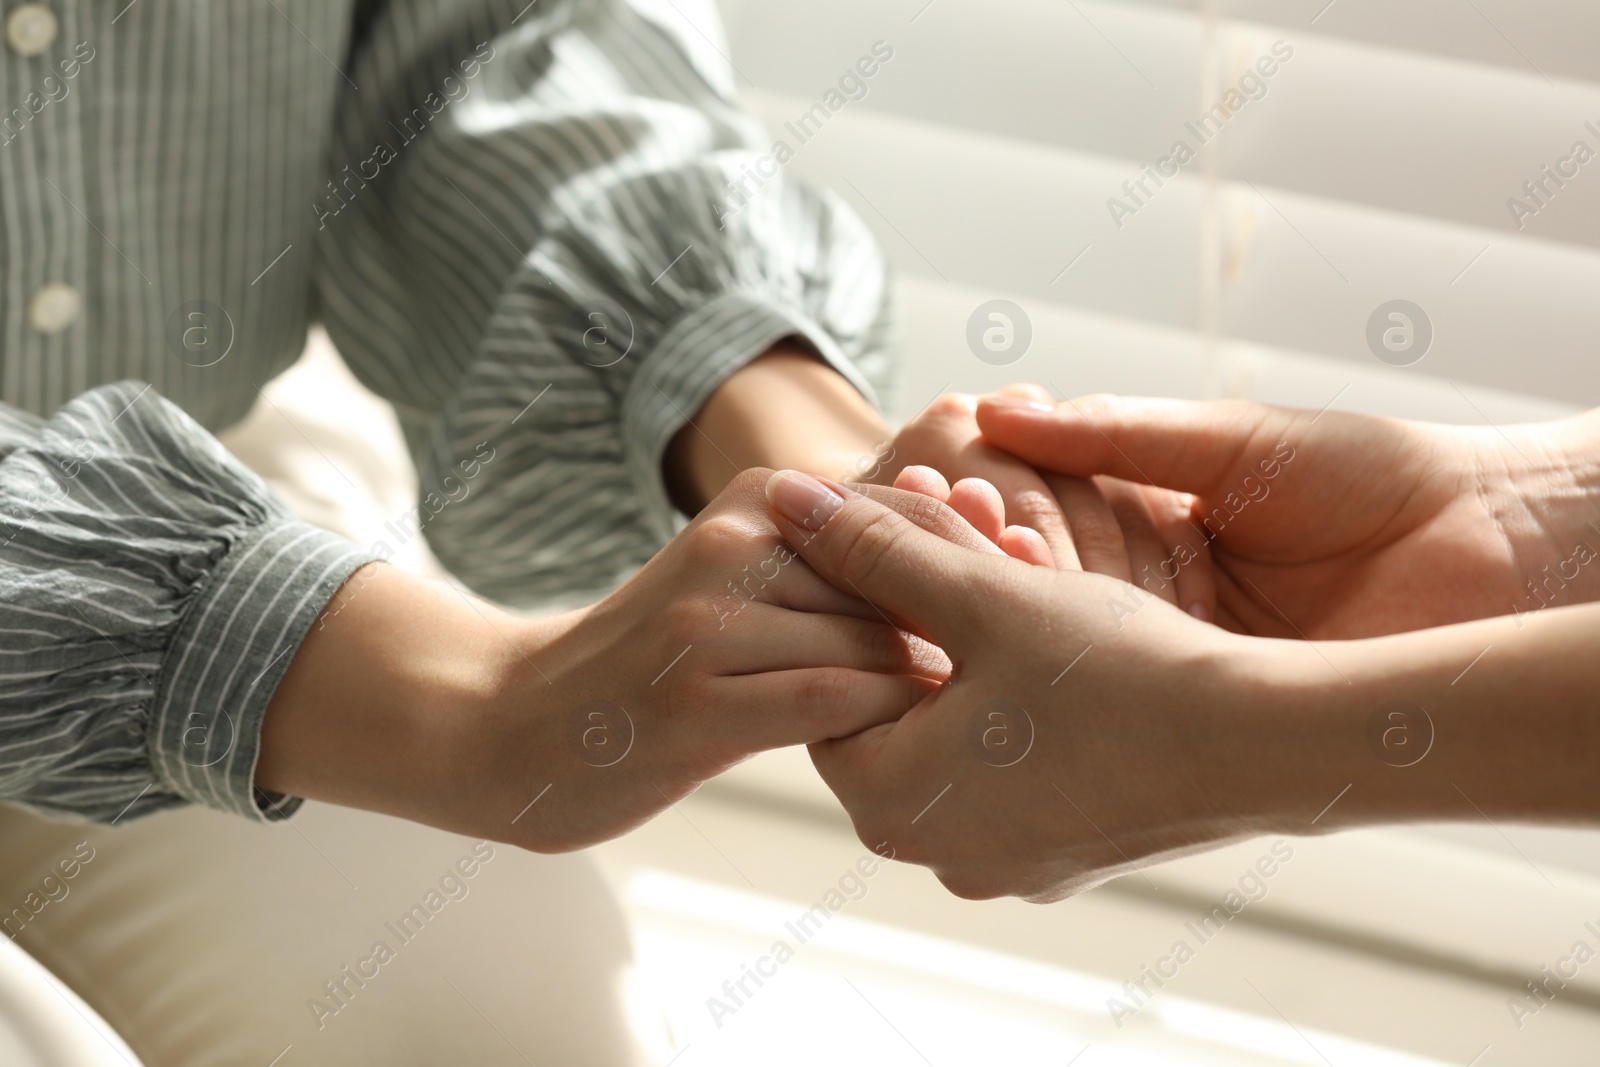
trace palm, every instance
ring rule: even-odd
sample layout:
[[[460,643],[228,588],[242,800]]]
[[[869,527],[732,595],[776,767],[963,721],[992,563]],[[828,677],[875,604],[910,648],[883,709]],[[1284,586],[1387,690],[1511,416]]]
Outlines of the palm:
[[[1496,493],[1480,472],[1495,463],[1475,434],[1332,414],[1318,419],[1307,413],[1269,410],[1215,485],[1198,494],[1193,520],[1216,537],[1210,546],[1217,587],[1218,623],[1229,629],[1264,636],[1340,639],[1393,633],[1508,612],[1524,598]],[[1264,477],[1260,460],[1284,449],[1292,449],[1271,480]]]

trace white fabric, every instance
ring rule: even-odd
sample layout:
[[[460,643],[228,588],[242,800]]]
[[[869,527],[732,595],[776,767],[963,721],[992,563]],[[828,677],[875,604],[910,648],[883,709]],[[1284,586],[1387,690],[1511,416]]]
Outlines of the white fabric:
[[[288,823],[267,826],[199,807],[168,812],[109,828],[50,822],[0,805],[0,920],[23,908],[5,932],[101,1013],[149,1067],[198,1067],[219,1064],[288,1067],[319,1064],[628,1065],[643,1062],[637,1030],[660,1024],[649,1006],[630,1012],[628,930],[610,888],[583,854],[544,857],[496,844],[483,863],[470,839],[368,813],[310,803]],[[363,542],[415,502],[415,477],[390,409],[357,385],[318,333],[304,360],[265,390],[268,400],[224,440],[305,518]],[[13,1026],[72,1051],[43,1053],[42,1064],[100,1067],[59,1014],[33,1015],[39,1004],[66,1003],[31,969],[0,954],[0,1011]],[[438,907],[405,942],[390,928],[416,904],[427,910],[431,889]],[[441,574],[418,537],[394,562],[430,576]],[[4,1045],[7,1023],[0,1020],[0,1065],[28,1064]],[[343,979],[346,1003],[331,998],[323,983]],[[93,853],[67,879],[59,864]],[[375,975],[359,984],[340,973],[345,967]],[[393,958],[376,962],[373,946],[385,940]]]
[[[131,1049],[81,999],[20,948],[10,942],[0,941],[0,1063],[17,1067],[140,1067]]]
[[[310,803],[288,823],[264,825],[196,806],[109,828],[46,822],[14,808],[0,808],[0,899],[8,909],[54,895],[18,932],[15,941],[85,998],[150,1067],[196,1067],[219,1064],[290,1067],[313,1065],[559,1064],[570,1067],[641,1064],[625,1009],[630,953],[624,918],[592,863],[582,855],[545,857],[498,845],[470,876],[439,884],[476,842],[394,819]],[[42,888],[46,879],[83,842],[94,852],[74,878]],[[399,929],[399,918],[432,902],[438,912]],[[379,940],[387,943],[393,958],[366,964]],[[323,983],[343,981],[344,997],[334,1000]],[[372,975],[359,984],[341,973],[346,967]],[[55,995],[40,986],[35,1003]],[[95,1059],[66,1059],[76,1067]]]

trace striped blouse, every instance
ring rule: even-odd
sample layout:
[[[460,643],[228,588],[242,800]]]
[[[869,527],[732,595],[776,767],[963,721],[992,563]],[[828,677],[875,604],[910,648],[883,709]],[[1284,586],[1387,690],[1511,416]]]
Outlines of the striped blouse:
[[[664,445],[723,378],[779,339],[798,335],[869,397],[889,378],[894,316],[885,262],[863,225],[838,199],[777,174],[750,178],[769,142],[739,104],[709,0],[31,0],[8,6],[0,65],[0,720],[0,797],[48,814],[110,822],[193,801],[260,818],[283,817],[298,803],[252,787],[263,710],[301,638],[348,574],[389,547],[356,545],[299,521],[209,435],[246,415],[264,383],[296,360],[311,321],[322,321],[356,376],[395,407],[419,473],[419,523],[438,558],[477,591],[515,605],[596,593],[624,578],[672,535],[676,520],[659,475]]]

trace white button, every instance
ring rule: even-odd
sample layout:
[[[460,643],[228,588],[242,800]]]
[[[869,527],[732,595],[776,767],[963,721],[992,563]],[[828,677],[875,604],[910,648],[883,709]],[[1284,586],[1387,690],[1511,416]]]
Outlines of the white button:
[[[24,3],[14,8],[5,19],[5,35],[8,46],[19,56],[30,57],[38,55],[51,46],[57,36],[58,26],[56,17],[49,7],[40,3]]]
[[[29,300],[26,311],[28,322],[34,330],[48,334],[58,333],[71,325],[77,318],[81,309],[81,295],[72,286],[61,283],[51,283],[38,288]]]

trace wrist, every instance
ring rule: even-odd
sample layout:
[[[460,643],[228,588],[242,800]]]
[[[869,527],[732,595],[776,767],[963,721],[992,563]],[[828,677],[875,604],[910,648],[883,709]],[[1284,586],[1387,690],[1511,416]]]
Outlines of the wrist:
[[[1228,635],[1218,656],[1210,712],[1204,724],[1211,748],[1221,756],[1217,806],[1224,822],[1222,837],[1311,833],[1327,827],[1312,820],[1349,780],[1357,752],[1349,750],[1342,726],[1346,712],[1335,689],[1346,685],[1306,641]]]
[[[1246,801],[1266,833],[1303,834],[1422,821],[1502,821],[1592,825],[1598,814],[1592,785],[1600,757],[1600,725],[1590,711],[1598,607],[1556,609],[1530,619],[1496,618],[1358,641],[1333,642],[1257,641],[1244,669],[1260,677],[1260,690],[1271,695],[1241,738],[1250,748],[1249,765],[1275,768],[1258,778]]]
[[[791,468],[851,480],[858,478],[863,456],[873,456],[891,434],[879,414],[843,376],[796,341],[782,341],[734,373],[715,390],[691,421],[672,438],[663,462],[663,474],[674,502],[685,512],[694,513],[716,496],[738,472],[754,467]]]
[[[1284,639],[1247,639],[1247,650],[1235,663],[1252,680],[1257,699],[1244,708],[1248,721],[1237,725],[1245,764],[1251,769],[1243,782],[1242,807],[1261,833],[1310,835],[1431,817],[1447,799],[1439,793],[1442,759],[1435,732],[1442,718],[1436,666],[1422,657],[1397,655],[1397,638],[1314,643]]]
[[[1506,482],[1515,507],[1527,516],[1526,530],[1507,529],[1507,540],[1512,545],[1518,594],[1514,609],[1520,614],[1542,608],[1600,600],[1600,408],[1570,418],[1525,428]]]
[[[483,683],[462,693],[461,714],[439,719],[433,736],[439,751],[433,760],[447,773],[437,784],[445,801],[437,807],[450,813],[458,825],[450,827],[538,851],[550,851],[534,832],[543,820],[528,816],[529,805],[551,781],[563,736],[557,682],[560,676],[551,662],[559,658],[560,642],[592,609],[584,609],[536,619],[503,616],[496,620],[497,644],[484,650]]]
[[[474,773],[482,766],[476,737],[527,667],[523,654],[536,646],[549,622],[522,620],[440,584],[419,579],[387,566],[373,564],[353,575],[297,649],[264,717],[255,781],[263,789],[394,815],[463,832],[482,832],[470,800],[487,785]]]

